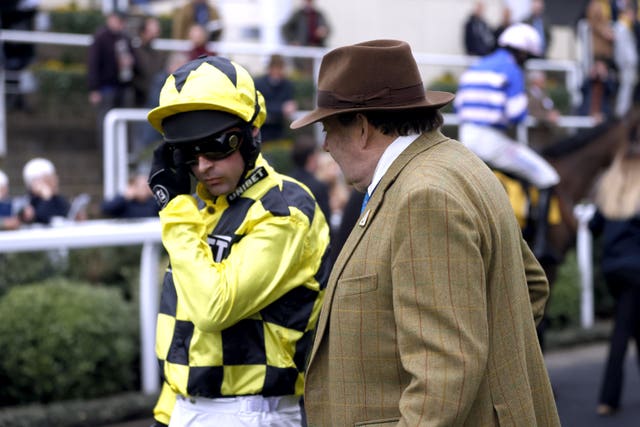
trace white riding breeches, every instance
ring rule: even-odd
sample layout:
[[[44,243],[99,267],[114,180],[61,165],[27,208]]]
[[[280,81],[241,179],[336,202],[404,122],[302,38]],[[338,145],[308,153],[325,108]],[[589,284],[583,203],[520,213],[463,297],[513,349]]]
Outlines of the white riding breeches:
[[[289,396],[267,397],[257,396],[242,396],[226,398],[207,398],[178,396],[170,420],[169,427],[209,427],[213,426],[236,427],[300,427],[302,423],[302,413],[300,403],[300,396]]]
[[[462,143],[490,166],[512,173],[525,179],[538,188],[543,189],[551,187],[559,183],[560,177],[554,168],[543,158],[530,147],[513,140],[499,130],[488,126],[483,126],[470,123],[464,123],[459,126],[459,139]]]

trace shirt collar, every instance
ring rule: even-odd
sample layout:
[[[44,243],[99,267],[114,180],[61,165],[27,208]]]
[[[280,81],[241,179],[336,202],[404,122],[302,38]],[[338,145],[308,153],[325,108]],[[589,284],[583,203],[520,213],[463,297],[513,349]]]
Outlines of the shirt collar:
[[[412,134],[405,136],[400,136],[397,138],[386,148],[378,162],[375,170],[372,181],[367,190],[368,195],[372,195],[376,187],[391,165],[400,154],[414,141],[418,138],[419,134]]]

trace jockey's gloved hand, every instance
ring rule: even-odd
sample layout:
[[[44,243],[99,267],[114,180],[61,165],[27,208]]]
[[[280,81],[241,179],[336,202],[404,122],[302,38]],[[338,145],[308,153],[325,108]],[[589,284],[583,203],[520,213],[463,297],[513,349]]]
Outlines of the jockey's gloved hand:
[[[184,162],[174,163],[173,152],[167,143],[163,142],[154,150],[152,163],[148,181],[149,186],[158,205],[162,209],[176,196],[182,194],[190,194],[191,190],[191,183],[188,166]]]

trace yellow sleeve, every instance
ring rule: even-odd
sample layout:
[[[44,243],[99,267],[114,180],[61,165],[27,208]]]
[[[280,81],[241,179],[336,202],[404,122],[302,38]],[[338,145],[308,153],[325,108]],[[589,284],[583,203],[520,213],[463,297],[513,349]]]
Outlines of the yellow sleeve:
[[[243,237],[235,243],[228,257],[221,262],[215,262],[207,238],[206,228],[195,199],[189,196],[177,196],[160,213],[162,228],[162,241],[169,255],[177,295],[182,304],[182,312],[177,316],[190,319],[199,330],[211,332],[220,331],[258,312],[313,276],[321,261],[321,255],[316,255],[318,243],[309,239],[310,225],[303,215],[275,216],[264,210],[258,201],[251,209],[240,233]]]
[[[163,382],[162,389],[160,395],[156,404],[153,410],[154,419],[166,425],[169,425],[171,414],[173,410],[176,400],[176,394],[174,393],[166,382]]]

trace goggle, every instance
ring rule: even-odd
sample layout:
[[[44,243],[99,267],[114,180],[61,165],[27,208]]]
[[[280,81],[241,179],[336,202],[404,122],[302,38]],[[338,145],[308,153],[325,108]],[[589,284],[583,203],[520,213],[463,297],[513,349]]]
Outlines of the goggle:
[[[177,164],[186,164],[190,166],[197,164],[198,160],[198,156],[203,156],[209,160],[221,160],[228,157],[237,151],[242,141],[243,134],[241,130],[232,130],[224,133],[204,138],[194,143],[189,143],[171,144],[174,151],[174,162]]]

